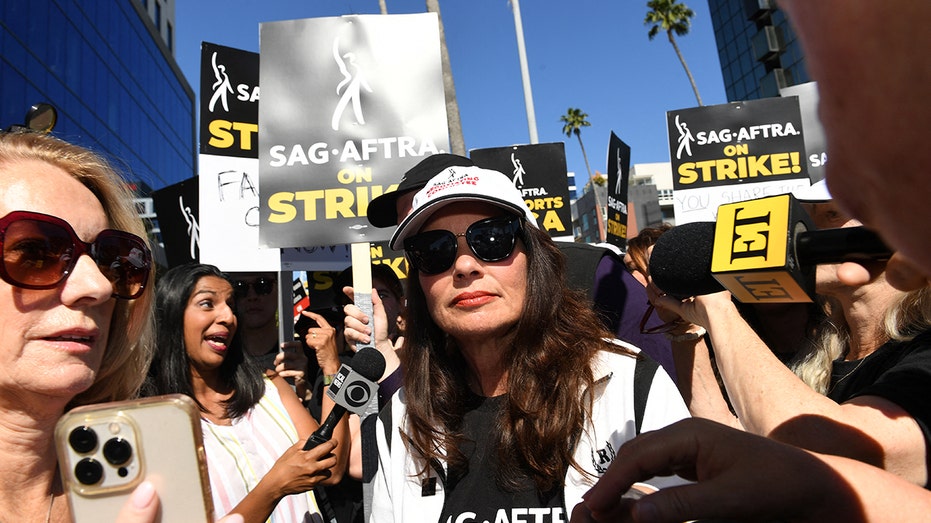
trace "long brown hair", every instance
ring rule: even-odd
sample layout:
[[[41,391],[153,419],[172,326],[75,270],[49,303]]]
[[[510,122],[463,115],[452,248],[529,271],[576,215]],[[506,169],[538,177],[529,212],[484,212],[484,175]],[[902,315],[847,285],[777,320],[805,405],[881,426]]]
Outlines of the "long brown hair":
[[[507,489],[514,489],[529,477],[541,492],[562,485],[566,470],[570,465],[585,474],[573,457],[573,451],[592,407],[591,392],[594,380],[591,362],[598,351],[607,347],[602,338],[612,338],[585,297],[567,286],[564,256],[546,233],[525,224],[522,237],[528,259],[526,300],[519,320],[509,334],[510,344],[502,359],[509,378],[507,404],[498,417],[496,436],[498,484]],[[413,455],[424,458],[419,473],[425,473],[430,459],[445,460],[451,469],[465,465],[466,458],[459,449],[464,439],[461,422],[470,394],[466,378],[470,371],[454,340],[445,334],[430,316],[418,273],[412,270],[409,280],[409,320],[405,350],[400,353],[404,363],[404,386],[407,398],[406,444]]]

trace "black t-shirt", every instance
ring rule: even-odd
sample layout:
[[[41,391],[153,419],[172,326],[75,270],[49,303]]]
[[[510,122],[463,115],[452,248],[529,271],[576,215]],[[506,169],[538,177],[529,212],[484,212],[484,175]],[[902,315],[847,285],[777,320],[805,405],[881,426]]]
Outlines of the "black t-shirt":
[[[467,521],[471,523],[486,523],[528,521],[536,523],[553,523],[567,521],[568,517],[563,507],[562,487],[558,486],[547,492],[539,493],[530,477],[523,482],[521,488],[514,492],[505,491],[496,481],[497,451],[493,446],[498,429],[496,421],[499,412],[506,404],[507,394],[492,398],[474,396],[470,406],[463,418],[463,431],[466,440],[460,449],[468,460],[468,469],[463,471],[450,470],[444,507],[441,514],[440,523]],[[559,486],[563,483],[560,477]]]
[[[918,424],[924,435],[926,446],[929,450],[928,467],[931,471],[931,401],[927,401],[931,394],[931,331],[927,331],[908,342],[888,342],[862,360],[850,361],[836,360],[833,364],[828,397],[840,404],[857,396],[877,396],[892,402],[904,409]]]

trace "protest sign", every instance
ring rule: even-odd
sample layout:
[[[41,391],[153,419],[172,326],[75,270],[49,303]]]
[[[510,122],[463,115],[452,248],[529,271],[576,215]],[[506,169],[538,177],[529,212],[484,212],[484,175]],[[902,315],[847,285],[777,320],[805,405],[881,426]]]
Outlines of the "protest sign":
[[[780,89],[780,95],[784,97],[797,96],[804,130],[804,140],[807,157],[809,179],[814,183],[823,179],[825,166],[827,159],[827,150],[826,137],[818,113],[818,105],[819,95],[815,81],[799,84]]]
[[[201,49],[201,83],[199,185],[201,253],[200,262],[216,265],[225,271],[278,271],[280,266],[278,249],[259,249],[258,110],[259,96],[258,73],[259,54],[203,42]]]
[[[626,247],[628,212],[627,208],[630,159],[631,148],[612,132],[609,141],[607,164],[608,184],[606,241],[624,250]]]
[[[674,210],[677,224],[699,221],[714,221],[718,205],[786,193],[809,185],[800,111],[796,97],[765,99],[677,110],[667,112],[667,123],[673,174]]]
[[[536,217],[538,225],[556,239],[572,241],[571,209],[564,146],[562,142],[540,144],[520,145],[493,148],[474,149],[470,151],[470,157],[477,166],[502,172],[511,178],[516,188],[520,190],[527,205]]]
[[[304,247],[388,240],[391,230],[372,227],[365,217],[368,201],[395,188],[401,174],[427,155],[449,150],[436,14],[426,13],[411,15],[364,15],[271,22],[260,24],[260,78],[264,102],[260,105],[259,131],[262,141],[259,157],[262,183],[260,189],[260,245],[275,247]]]
[[[166,261],[169,268],[188,263],[199,261],[199,224],[198,177],[194,177],[152,192],[153,203],[158,219],[160,233],[166,257]]]

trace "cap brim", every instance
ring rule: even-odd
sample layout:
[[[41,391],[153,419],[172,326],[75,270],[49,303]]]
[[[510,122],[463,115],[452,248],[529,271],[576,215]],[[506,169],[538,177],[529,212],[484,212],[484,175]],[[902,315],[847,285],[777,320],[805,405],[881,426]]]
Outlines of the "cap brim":
[[[374,226],[380,228],[385,228],[394,226],[398,224],[398,219],[396,207],[397,201],[400,196],[399,191],[395,190],[381,195],[375,198],[369,203],[366,214],[368,221]]]
[[[403,243],[405,239],[418,233],[428,219],[446,205],[460,201],[489,203],[527,219],[528,210],[515,207],[511,202],[483,195],[471,194],[455,194],[437,198],[408,215],[398,227],[389,242],[389,247],[394,250],[403,250]]]

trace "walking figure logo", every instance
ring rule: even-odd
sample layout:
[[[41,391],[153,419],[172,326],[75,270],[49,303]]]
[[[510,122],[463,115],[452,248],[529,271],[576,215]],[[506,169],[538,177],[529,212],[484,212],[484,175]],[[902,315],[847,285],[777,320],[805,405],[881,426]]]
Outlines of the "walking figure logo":
[[[680,122],[678,113],[675,118],[676,126],[679,132],[678,141],[678,147],[676,155],[676,159],[681,159],[683,149],[690,157],[692,156],[690,144],[695,140],[685,122]]]
[[[526,173],[520,161],[516,156],[516,154],[512,152],[510,157],[512,165],[514,167],[512,180],[515,187],[519,189],[524,185],[523,175]]]
[[[196,250],[199,244],[199,226],[190,206],[186,206],[183,200],[183,196],[179,196],[179,205],[184,218],[188,225],[187,232],[190,238],[190,256],[192,260],[196,260]]]
[[[620,149],[616,149],[616,181],[615,194],[621,194],[622,192],[622,157]]]
[[[233,93],[233,89],[225,66],[217,63],[217,52],[215,51],[212,56],[211,63],[216,80],[212,86],[213,94],[209,103],[208,108],[211,113],[214,112],[214,108],[217,101],[220,101],[225,112],[229,112],[227,93]]]
[[[365,125],[364,117],[361,104],[361,90],[364,89],[368,92],[373,92],[366,80],[364,72],[355,61],[355,53],[347,52],[341,55],[339,49],[339,36],[333,40],[333,57],[343,78],[336,87],[336,94],[340,96],[339,100],[334,110],[331,121],[331,128],[335,131],[339,131],[339,126],[346,108],[351,105],[356,124]]]

